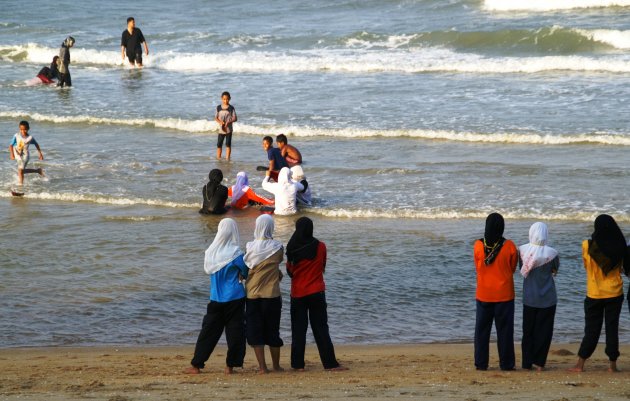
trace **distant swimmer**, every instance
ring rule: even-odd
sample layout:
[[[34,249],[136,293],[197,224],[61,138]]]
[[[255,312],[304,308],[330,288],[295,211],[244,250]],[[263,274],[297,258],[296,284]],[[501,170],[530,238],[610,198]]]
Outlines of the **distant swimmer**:
[[[30,127],[28,121],[21,121],[19,124],[19,133],[15,134],[9,146],[10,160],[17,160],[18,176],[18,181],[19,185],[23,185],[25,174],[36,173],[43,177],[43,168],[33,169],[26,169],[30,158],[29,147],[31,144],[35,146],[39,154],[39,160],[44,160],[44,157],[39,145],[33,136],[28,134]]]
[[[126,55],[131,66],[143,67],[142,52],[142,45],[144,45],[145,53],[148,57],[149,53],[148,44],[145,39],[141,30],[135,27],[135,20],[132,16],[127,19],[127,29],[123,31],[121,41],[122,60],[124,61]]]
[[[223,174],[221,170],[217,169],[212,169],[209,174],[209,182],[202,188],[203,204],[199,213],[204,214],[223,214],[227,212],[227,208],[225,207],[228,196],[228,189],[222,184],[223,178]]]
[[[236,180],[236,184],[229,188],[228,189],[228,194],[231,198],[231,206],[237,209],[243,209],[250,205],[262,205],[266,206],[274,204],[274,201],[259,195],[249,186],[248,177],[246,172],[238,172]]]
[[[273,147],[273,138],[269,136],[265,136],[263,139],[262,144],[263,149],[267,152],[267,156],[269,161],[268,170],[268,176],[275,181],[278,181],[278,173],[283,167],[289,167],[285,159],[282,155],[280,149]]]
[[[281,134],[276,137],[276,141],[280,150],[281,154],[286,161],[289,167],[291,167],[302,164],[302,156],[299,150],[293,146],[288,144],[287,137],[283,134]]]
[[[312,200],[311,189],[308,183],[304,174],[302,166],[299,165],[291,167],[292,179],[295,181],[300,183],[305,188],[297,192],[296,197],[297,203],[303,205],[308,206],[312,206]]]
[[[70,59],[70,48],[74,46],[76,40],[70,36],[64,40],[60,49],[58,61],[58,66],[59,80],[57,86],[62,87],[66,86],[71,87],[72,85],[71,81],[71,77],[69,69]]]
[[[221,127],[221,132],[218,133],[217,144],[216,158],[221,160],[222,152],[222,148],[224,140],[226,144],[226,160],[229,161],[231,156],[231,143],[233,131],[233,123],[237,121],[237,116],[234,107],[230,104],[231,96],[229,92],[226,91],[221,94],[222,104],[216,107],[215,120]]]

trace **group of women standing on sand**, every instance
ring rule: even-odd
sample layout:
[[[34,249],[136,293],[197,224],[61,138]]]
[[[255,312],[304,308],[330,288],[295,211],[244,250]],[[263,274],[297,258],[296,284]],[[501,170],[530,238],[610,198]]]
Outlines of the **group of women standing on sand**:
[[[279,333],[282,304],[280,282],[283,277],[280,267],[285,255],[284,245],[273,238],[274,220],[270,215],[264,214],[257,218],[253,241],[247,243],[245,253],[241,250],[238,226],[233,219],[227,218],[221,220],[214,240],[205,253],[204,269],[210,276],[210,299],[198,338],[190,368],[186,369],[186,373],[197,374],[204,366],[225,329],[228,348],[225,373],[232,373],[235,367],[242,367],[246,350],[246,342],[253,347],[259,366],[259,373],[269,373],[265,358],[265,346],[269,347],[274,371],[281,371],[280,360],[280,348],[284,345]],[[295,230],[286,247],[286,271],[291,279],[291,325],[292,333],[291,356],[291,368],[300,371],[305,369],[304,353],[309,320],[324,368],[328,370],[343,370],[336,358],[328,327],[324,275],[327,257],[325,244],[313,236],[313,223],[307,216],[297,220]]]
[[[518,263],[523,277],[523,315],[522,368],[544,370],[552,338],[557,298],[554,279],[559,267],[558,252],[547,245],[549,231],[544,223],[538,222],[532,225],[529,232],[529,243],[517,248],[513,242],[503,237],[504,219],[499,213],[493,213],[487,216],[484,237],[476,241],[474,247],[474,258],[477,276],[475,340],[475,365],[478,370],[488,369],[490,335],[493,321],[496,326],[500,370],[515,370],[515,358],[513,334],[515,297],[513,276]],[[597,345],[604,322],[606,333],[606,354],[609,359],[609,371],[617,371],[616,362],[619,355],[618,327],[623,301],[622,272],[630,276],[630,249],[620,228],[611,216],[603,214],[596,218],[591,239],[582,242],[582,255],[587,277],[587,294],[584,302],[585,320],[584,334],[578,354],[579,359],[572,371],[580,372],[584,370],[585,361],[592,355]]]

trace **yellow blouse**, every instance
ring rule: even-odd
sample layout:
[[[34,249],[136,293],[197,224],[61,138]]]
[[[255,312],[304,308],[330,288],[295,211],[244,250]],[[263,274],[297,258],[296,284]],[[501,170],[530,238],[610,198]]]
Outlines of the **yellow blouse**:
[[[604,275],[603,271],[591,257],[588,252],[588,240],[584,240],[582,244],[582,253],[584,265],[587,276],[587,297],[595,299],[612,298],[624,295],[623,294],[623,282],[621,274],[621,265],[612,271],[608,275]]]

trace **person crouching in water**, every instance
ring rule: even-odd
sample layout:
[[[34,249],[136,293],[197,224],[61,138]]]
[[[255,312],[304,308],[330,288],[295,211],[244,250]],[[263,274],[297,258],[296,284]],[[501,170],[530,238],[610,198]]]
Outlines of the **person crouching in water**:
[[[217,169],[212,169],[209,174],[209,182],[202,188],[203,201],[203,205],[199,212],[203,214],[223,214],[227,212],[225,205],[228,197],[228,189],[222,184],[223,178],[223,174],[221,170]]]
[[[529,229],[529,243],[519,247],[519,251],[521,267],[520,272],[524,278],[523,285],[523,310],[522,365],[523,369],[531,370],[534,365],[539,372],[544,369],[552,340],[557,300],[556,288],[554,278],[559,268],[559,257],[557,251],[547,245],[548,235],[547,225],[541,222],[536,222]]]
[[[249,186],[247,172],[238,172],[236,179],[236,183],[228,189],[228,194],[231,198],[231,206],[236,209],[243,209],[251,205],[273,205],[274,201],[256,194],[254,190]]]
[[[623,294],[623,282],[621,274],[623,263],[627,250],[627,244],[622,232],[613,217],[603,214],[597,217],[594,223],[594,230],[590,240],[584,240],[582,244],[582,253],[587,282],[587,293],[584,303],[585,322],[584,335],[578,353],[578,360],[576,364],[570,371],[575,372],[583,372],[586,360],[592,355],[596,348],[601,334],[602,325],[605,324],[606,342],[605,352],[609,359],[609,372],[618,372],[616,362],[620,354],[619,349],[619,321],[624,299]]]
[[[291,281],[291,329],[292,333],[291,356],[291,368],[302,372],[306,366],[304,358],[308,325],[310,320],[311,327],[324,369],[329,370],[345,370],[336,359],[334,348],[329,332],[325,291],[324,274],[327,256],[325,244],[313,237],[313,221],[306,217],[302,217],[296,221],[295,230],[287,245],[286,253],[287,257],[286,269]]]
[[[58,62],[60,56],[54,56],[52,61],[49,67],[43,67],[38,73],[37,77],[41,82],[45,84],[49,84],[54,83],[53,79],[59,79]]]
[[[69,73],[70,55],[70,48],[74,46],[75,40],[73,37],[69,36],[64,41],[60,49],[58,63],[59,61],[59,81],[57,86],[62,87],[66,86],[70,87],[72,86],[70,72]]]
[[[275,209],[274,213],[277,215],[291,215],[297,213],[296,198],[298,192],[303,190],[304,186],[298,182],[294,182],[291,178],[291,171],[288,167],[283,167],[278,174],[278,182],[274,183],[270,182],[270,171],[266,171],[266,176],[262,183],[263,189],[274,194],[275,198]]]
[[[204,266],[205,272],[210,275],[210,301],[207,306],[207,312],[203,319],[202,328],[198,337],[191,366],[184,371],[190,374],[199,374],[212,353],[224,330],[228,346],[225,373],[229,374],[233,373],[233,368],[242,367],[246,350],[244,319],[246,294],[242,281],[249,273],[243,259],[238,228],[234,220],[226,218],[219,223],[217,233],[212,243],[205,253]]]
[[[474,346],[474,357],[476,370],[487,370],[489,358],[489,344],[493,321],[496,326],[498,350],[501,370],[507,371],[515,369],[515,358],[513,334],[514,328],[514,300],[515,296],[513,275],[518,263],[518,252],[514,243],[504,238],[504,219],[499,213],[493,213],[487,216],[484,237],[476,241],[474,245],[474,260],[477,278],[476,299],[476,316]]]
[[[283,276],[278,266],[283,260],[283,244],[273,239],[274,221],[270,215],[263,214],[257,218],[254,234],[254,241],[247,243],[244,260],[249,269],[249,274],[246,284],[247,295],[246,308],[246,331],[247,341],[254,349],[259,366],[259,373],[264,374],[269,372],[265,359],[264,345],[269,345],[274,371],[282,371],[279,361],[280,357],[280,348],[284,345],[280,335],[280,323],[282,304],[280,288],[280,282]]]
[[[304,189],[297,192],[296,197],[297,203],[303,205],[308,206],[312,206],[312,200],[311,189],[308,183],[304,174],[302,166],[297,165],[290,168],[292,175],[292,179],[297,182],[303,185]]]

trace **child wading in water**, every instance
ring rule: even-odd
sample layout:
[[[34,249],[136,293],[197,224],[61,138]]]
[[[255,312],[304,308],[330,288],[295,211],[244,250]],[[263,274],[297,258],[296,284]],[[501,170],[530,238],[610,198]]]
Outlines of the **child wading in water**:
[[[39,145],[33,136],[28,134],[30,127],[28,121],[21,121],[19,124],[19,128],[20,132],[15,134],[9,146],[10,160],[17,160],[18,176],[18,181],[19,185],[23,185],[25,174],[36,173],[43,177],[43,168],[31,169],[26,169],[30,159],[29,145],[33,144],[36,148],[39,154],[39,160],[44,160],[44,157]]]
[[[216,155],[217,159],[221,159],[222,153],[222,148],[224,140],[226,144],[226,160],[230,161],[231,153],[231,144],[233,129],[232,124],[237,121],[237,116],[234,107],[230,103],[231,97],[228,91],[222,93],[221,97],[222,101],[222,104],[217,106],[215,116],[215,121],[221,126],[221,131],[218,135],[217,144],[217,151]]]

